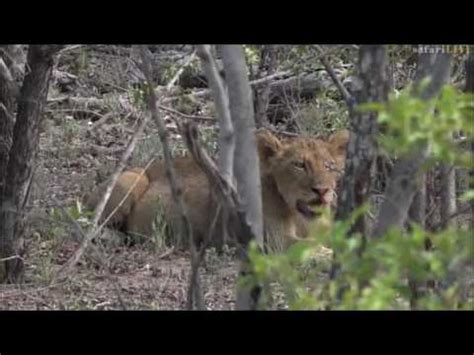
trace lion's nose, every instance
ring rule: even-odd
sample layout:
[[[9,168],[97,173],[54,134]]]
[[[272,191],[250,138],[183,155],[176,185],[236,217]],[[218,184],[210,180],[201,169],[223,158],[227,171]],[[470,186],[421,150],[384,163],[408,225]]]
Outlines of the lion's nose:
[[[329,190],[329,188],[322,188],[314,187],[313,186],[312,191],[317,194],[320,198],[326,195],[326,194]]]

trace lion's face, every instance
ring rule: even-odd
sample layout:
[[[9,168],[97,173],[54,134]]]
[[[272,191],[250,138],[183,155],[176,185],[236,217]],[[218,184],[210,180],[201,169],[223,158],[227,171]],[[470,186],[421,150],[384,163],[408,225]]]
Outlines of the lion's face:
[[[263,174],[272,177],[281,196],[290,209],[300,214],[308,220],[316,217],[315,206],[331,206],[335,199],[335,192],[336,184],[343,171],[345,158],[345,149],[348,139],[348,131],[341,131],[332,136],[328,141],[312,138],[301,138],[283,143],[274,136],[267,132],[260,133],[258,137],[260,159]]]

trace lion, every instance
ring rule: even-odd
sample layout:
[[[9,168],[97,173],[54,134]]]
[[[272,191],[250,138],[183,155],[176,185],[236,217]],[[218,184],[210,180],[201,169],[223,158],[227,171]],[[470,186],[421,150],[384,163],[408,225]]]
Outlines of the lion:
[[[269,131],[265,130],[256,133],[260,167],[265,238],[265,243],[277,250],[285,249],[297,240],[307,237],[309,224],[318,217],[316,207],[330,207],[334,205],[336,185],[343,172],[349,133],[346,129],[333,134],[326,140],[310,137],[301,137],[285,141],[278,138]],[[158,205],[163,207],[166,221],[173,227],[179,219],[179,212],[173,201],[170,186],[164,170],[164,160],[156,160],[145,170],[137,168],[126,171],[121,175],[104,212],[104,217],[113,210],[124,197],[127,190],[135,184],[132,191],[110,220],[109,225],[119,226],[127,233],[149,237],[153,234],[155,217],[158,212]],[[203,241],[207,236],[216,213],[217,203],[206,176],[190,155],[173,159],[174,169],[181,180],[182,194],[196,241]],[[94,207],[100,194],[96,193],[86,202],[90,209]],[[211,239],[218,240],[223,227],[218,222]]]
[[[305,137],[294,139],[284,143],[269,132],[262,132],[258,137],[258,147],[260,160],[263,212],[267,246],[274,250],[283,250],[296,241],[307,237],[310,223],[318,217],[317,207],[330,208],[335,205],[335,197],[336,185],[344,170],[347,143],[349,138],[349,132],[344,129],[330,136],[326,141],[317,138]]]

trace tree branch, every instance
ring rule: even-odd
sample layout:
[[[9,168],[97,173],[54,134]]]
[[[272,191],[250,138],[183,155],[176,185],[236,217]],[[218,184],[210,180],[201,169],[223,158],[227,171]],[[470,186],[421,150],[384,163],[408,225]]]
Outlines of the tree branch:
[[[351,108],[354,104],[354,99],[344,86],[334,71],[327,58],[327,55],[322,48],[318,45],[315,46],[321,56],[320,59],[321,62],[341,94],[348,107]]]
[[[181,241],[185,240],[189,243],[191,250],[191,264],[195,264],[198,257],[194,240],[191,225],[186,210],[182,195],[182,191],[181,182],[179,181],[173,166],[171,151],[168,140],[168,137],[164,120],[159,114],[156,95],[152,85],[151,70],[151,66],[148,54],[142,45],[140,54],[142,62],[140,66],[143,73],[149,85],[148,90],[148,105],[152,116],[159,129],[159,135],[163,148],[166,175],[171,186],[173,201],[178,208],[180,220],[179,224]],[[191,310],[195,308],[200,309],[204,309],[204,303],[202,295],[196,296],[194,291],[189,296],[193,298],[187,302]],[[167,91],[171,89],[174,80],[171,80],[169,85],[167,85]]]
[[[210,45],[197,45],[197,53],[200,59],[203,70],[205,74],[215,102],[219,127],[219,152],[218,163],[219,169],[223,176],[230,181],[234,175],[233,169],[235,144],[234,130],[229,109],[229,102],[225,88],[218,71],[216,63],[210,52]]]

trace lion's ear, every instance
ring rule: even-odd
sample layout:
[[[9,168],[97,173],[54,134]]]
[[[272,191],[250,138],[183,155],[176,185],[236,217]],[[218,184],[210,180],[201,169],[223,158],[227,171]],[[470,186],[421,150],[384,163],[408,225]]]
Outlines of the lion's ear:
[[[345,160],[347,147],[349,140],[350,134],[349,130],[344,129],[337,132],[333,134],[329,137],[328,142],[330,152],[336,160],[340,166]]]
[[[278,138],[268,131],[261,131],[257,133],[257,143],[259,156],[260,160],[264,165],[267,164],[269,159],[276,155],[278,151],[282,148],[283,145]]]

